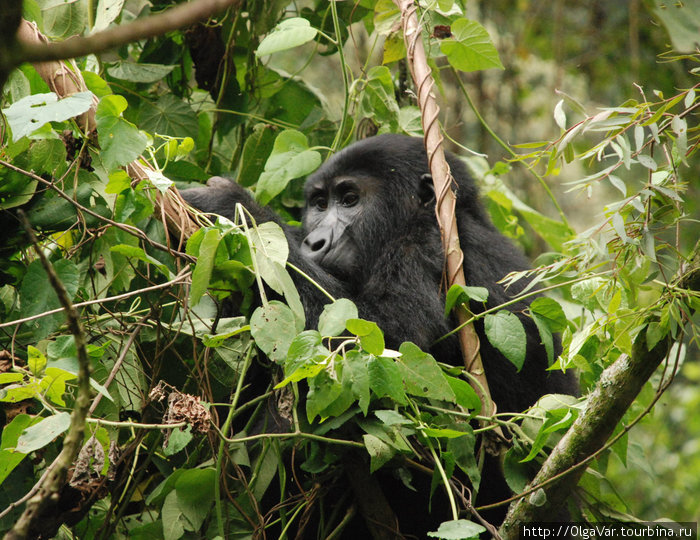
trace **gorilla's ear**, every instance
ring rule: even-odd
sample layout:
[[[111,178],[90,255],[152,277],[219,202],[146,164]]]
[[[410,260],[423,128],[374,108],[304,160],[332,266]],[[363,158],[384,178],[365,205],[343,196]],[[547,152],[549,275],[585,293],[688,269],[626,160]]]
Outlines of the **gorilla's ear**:
[[[215,188],[226,189],[231,187],[232,180],[224,177],[218,176],[213,176],[215,177],[210,177],[207,181],[206,185]]]
[[[419,188],[419,197],[422,205],[427,207],[430,206],[434,206],[435,202],[435,194],[432,176],[428,173],[421,175],[421,178]]]

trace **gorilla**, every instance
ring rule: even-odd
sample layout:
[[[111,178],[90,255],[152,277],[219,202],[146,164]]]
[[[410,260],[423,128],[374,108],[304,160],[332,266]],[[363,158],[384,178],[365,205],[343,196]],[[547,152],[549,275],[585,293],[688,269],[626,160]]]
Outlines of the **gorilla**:
[[[463,365],[457,339],[446,339],[434,346],[435,341],[456,326],[454,320],[444,318],[444,292],[441,285],[444,258],[435,211],[435,195],[422,139],[394,134],[384,134],[356,142],[333,156],[308,178],[305,185],[305,203],[301,228],[288,225],[270,209],[260,206],[244,188],[222,177],[211,177],[207,186],[181,191],[185,200],[199,210],[234,219],[235,203],[242,203],[258,223],[274,221],[283,228],[289,244],[289,261],[309,275],[335,298],[350,298],[358,307],[360,317],[376,322],[384,332],[387,347],[396,348],[404,341],[411,341],[446,364]],[[487,308],[503,304],[526,285],[517,283],[506,290],[498,281],[510,272],[528,269],[528,263],[516,247],[494,227],[479,199],[477,188],[461,160],[447,152],[447,160],[457,185],[457,219],[467,285],[484,287],[489,291]],[[547,355],[534,322],[524,313],[529,301],[522,301],[508,308],[521,318],[528,338],[526,361],[520,372],[503,355],[490,345],[480,322],[475,325],[481,344],[481,353],[492,395],[500,411],[523,411],[545,393],[576,393],[572,378],[558,371],[547,372]],[[314,329],[327,298],[313,284],[292,272],[306,312],[307,325]],[[473,302],[470,308],[475,314],[484,310],[483,305]]]
[[[453,365],[464,365],[456,337],[434,342],[456,326],[456,322],[444,316],[445,292],[441,286],[444,260],[440,234],[435,214],[435,195],[422,139],[394,134],[386,134],[361,140],[335,154],[306,180],[302,228],[290,226],[269,209],[258,205],[248,192],[233,182],[220,177],[210,178],[208,186],[182,191],[182,197],[195,208],[234,219],[235,203],[242,203],[257,222],[274,221],[283,228],[289,244],[289,261],[311,277],[335,298],[349,298],[357,305],[360,317],[376,322],[384,332],[387,347],[397,349],[402,342],[411,341],[440,361]],[[460,242],[464,255],[464,273],[468,285],[484,287],[488,290],[487,308],[503,304],[524,288],[525,282],[506,289],[497,282],[510,272],[528,269],[526,258],[493,226],[479,199],[477,187],[460,160],[448,152],[447,159],[456,183],[456,208]],[[520,318],[526,330],[528,352],[521,372],[488,342],[481,320],[475,324],[490,390],[499,411],[520,412],[533,404],[546,393],[577,393],[571,373],[548,372],[547,355],[534,322],[525,313],[529,300],[524,300],[508,308]],[[327,297],[305,278],[291,272],[299,290],[309,327],[315,328]],[[483,473],[495,494],[480,496],[480,503],[506,498],[510,493],[494,459],[488,459]],[[476,313],[485,310],[482,304],[472,302],[470,309]],[[425,516],[424,500],[419,514]]]

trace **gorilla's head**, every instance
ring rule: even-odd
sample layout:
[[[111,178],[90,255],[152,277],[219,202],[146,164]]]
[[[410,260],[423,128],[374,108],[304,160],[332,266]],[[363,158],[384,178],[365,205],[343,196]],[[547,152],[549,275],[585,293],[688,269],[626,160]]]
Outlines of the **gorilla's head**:
[[[349,283],[357,283],[366,273],[379,252],[400,235],[411,234],[416,228],[438,230],[434,215],[435,195],[422,139],[399,135],[387,134],[359,141],[333,156],[308,178],[305,187],[306,204],[303,219],[305,238],[301,247],[303,255],[313,260],[334,276]],[[454,156],[448,153],[448,162],[458,186],[458,206],[476,205],[476,214],[482,214],[475,190],[463,164]]]

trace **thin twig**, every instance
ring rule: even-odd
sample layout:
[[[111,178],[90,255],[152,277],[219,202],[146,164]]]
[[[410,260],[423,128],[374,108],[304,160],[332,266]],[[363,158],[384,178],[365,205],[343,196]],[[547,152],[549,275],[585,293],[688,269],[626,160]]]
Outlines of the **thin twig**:
[[[191,276],[191,271],[187,270],[177,275],[175,278],[167,282],[139,289],[111,297],[99,298],[83,302],[73,304],[75,308],[81,308],[86,306],[120,300],[139,295],[156,290],[169,287],[177,283],[185,280]],[[3,328],[18,325],[63,311],[63,308],[58,308],[21,319],[15,320],[0,324],[0,329]]]
[[[141,239],[153,247],[184,259],[190,262],[194,262],[195,258],[190,256],[183,252],[177,251],[164,245],[150,239],[147,234],[136,227],[122,223],[116,222],[82,205],[72,198],[53,183],[32,172],[24,170],[4,160],[0,160],[0,165],[4,166],[39,182],[52,189],[62,198],[68,201],[81,211],[90,215],[108,224],[123,230]]]
[[[18,215],[33,247],[66,314],[68,326],[74,338],[79,367],[78,372],[78,391],[71,417],[70,427],[64,439],[61,451],[54,461],[35,495],[28,500],[24,511],[14,526],[5,536],[5,540],[18,540],[28,538],[33,529],[38,528],[41,520],[48,514],[53,513],[68,470],[78,455],[82,443],[90,396],[90,365],[86,349],[86,338],[79,319],[79,315],[64,285],[60,280],[53,267],[43,252],[24,213],[20,211]]]

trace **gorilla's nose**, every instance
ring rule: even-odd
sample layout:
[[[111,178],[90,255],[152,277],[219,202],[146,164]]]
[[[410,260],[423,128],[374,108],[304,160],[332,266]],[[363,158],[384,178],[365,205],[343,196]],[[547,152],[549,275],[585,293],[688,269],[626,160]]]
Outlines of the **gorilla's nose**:
[[[331,233],[326,230],[320,230],[316,229],[307,235],[302,244],[301,249],[303,255],[317,261],[324,257],[331,247],[332,241]]]

